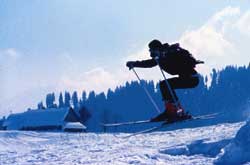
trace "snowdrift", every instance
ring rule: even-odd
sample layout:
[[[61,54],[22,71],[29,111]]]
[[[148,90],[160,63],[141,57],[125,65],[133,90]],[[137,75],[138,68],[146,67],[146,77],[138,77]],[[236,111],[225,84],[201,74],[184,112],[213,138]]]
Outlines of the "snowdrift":
[[[222,149],[222,153],[218,155],[218,157],[216,161],[213,163],[218,164],[243,164],[247,162],[250,162],[250,120],[248,120],[245,125],[240,128],[235,137],[226,147]]]

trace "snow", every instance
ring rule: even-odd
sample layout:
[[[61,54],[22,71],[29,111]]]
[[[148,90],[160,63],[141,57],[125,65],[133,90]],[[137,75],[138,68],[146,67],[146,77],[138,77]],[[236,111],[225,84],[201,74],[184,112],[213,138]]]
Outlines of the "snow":
[[[63,127],[63,129],[79,129],[86,130],[86,126],[85,126],[79,122],[66,122]]]
[[[236,135],[236,136],[232,141],[232,142],[227,145],[222,151],[222,152],[219,156],[218,160],[215,162],[218,164],[227,164],[231,163],[238,164],[242,164],[248,162],[250,162],[250,121],[248,121],[238,132]]]
[[[240,127],[246,123],[244,121],[239,123],[227,123],[195,128],[188,128],[169,131],[161,131],[139,135],[128,138],[122,138],[130,134],[124,133],[77,133],[49,132],[5,131],[0,132],[0,164],[58,164],[147,164],[183,164],[187,165],[192,164],[212,164],[224,160],[229,158],[225,155],[229,152],[227,151],[237,149],[233,152],[241,151],[235,155],[241,154],[247,156],[249,149],[249,126]],[[249,159],[244,159],[243,163],[250,164]],[[240,160],[236,159],[236,164],[239,164]],[[247,130],[248,133],[241,133]],[[226,164],[231,164],[229,160]]]

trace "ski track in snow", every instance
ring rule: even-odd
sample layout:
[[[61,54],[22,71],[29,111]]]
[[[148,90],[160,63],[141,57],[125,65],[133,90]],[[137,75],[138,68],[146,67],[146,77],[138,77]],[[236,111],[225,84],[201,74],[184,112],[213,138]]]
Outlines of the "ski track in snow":
[[[143,164],[147,165],[156,164],[186,164],[212,164],[218,154],[220,153],[221,149],[225,147],[235,135],[239,129],[244,123],[240,123],[228,124],[228,123],[211,126],[194,128],[189,128],[171,131],[165,131],[143,134],[125,139],[120,137],[126,136],[129,134],[121,133],[114,134],[108,133],[97,134],[93,133],[69,133],[37,132],[15,131],[0,131],[0,164],[11,165],[15,164],[19,165],[38,164],[70,164],[139,164]]]

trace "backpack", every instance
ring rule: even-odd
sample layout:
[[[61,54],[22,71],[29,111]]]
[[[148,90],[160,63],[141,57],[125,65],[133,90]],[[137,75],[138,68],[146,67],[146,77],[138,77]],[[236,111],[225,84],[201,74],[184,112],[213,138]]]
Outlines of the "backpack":
[[[201,64],[205,62],[198,60],[197,60],[193,57],[191,53],[185,49],[181,48],[179,44],[180,43],[176,43],[169,46],[166,50],[166,56],[169,56],[169,60],[170,58],[174,64],[175,63],[178,66],[183,66],[193,68],[198,64]]]

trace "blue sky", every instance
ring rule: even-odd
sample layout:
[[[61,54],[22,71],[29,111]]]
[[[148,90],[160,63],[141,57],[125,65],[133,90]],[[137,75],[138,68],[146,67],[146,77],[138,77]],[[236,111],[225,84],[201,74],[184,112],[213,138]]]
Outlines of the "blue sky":
[[[118,1],[114,0],[100,1],[94,0],[90,1],[76,0],[72,1],[66,0],[35,0],[31,1],[7,0],[1,0],[0,5],[0,60],[1,100],[10,100],[16,104],[11,107],[14,112],[17,106],[22,108],[34,105],[45,97],[46,92],[70,90],[69,91],[95,90],[99,92],[112,88],[123,83],[127,80],[135,79],[134,75],[127,70],[125,63],[128,59],[147,58],[147,45],[149,41],[156,38],[166,42],[179,42],[201,60],[205,60],[207,65],[198,68],[201,73],[207,74],[212,67],[220,68],[228,64],[247,65],[249,61],[246,52],[250,38],[250,13],[248,1],[204,1],[194,0],[184,1],[178,0],[174,1],[158,0]],[[140,75],[145,78],[157,80],[162,77],[154,70],[139,70]],[[3,104],[0,100],[0,111],[8,112],[10,108],[3,108]],[[19,100],[25,96],[27,100]]]

